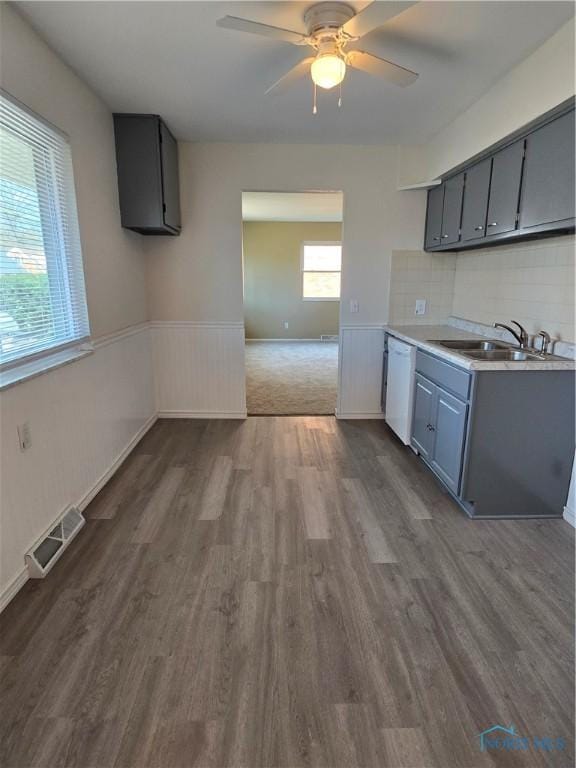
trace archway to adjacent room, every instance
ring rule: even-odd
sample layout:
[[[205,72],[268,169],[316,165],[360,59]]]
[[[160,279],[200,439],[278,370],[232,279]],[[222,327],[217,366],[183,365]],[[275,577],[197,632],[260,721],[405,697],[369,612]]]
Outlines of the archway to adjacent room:
[[[247,411],[251,415],[335,414],[338,389],[338,364],[343,193],[336,191],[275,192],[246,192],[242,194],[243,240],[243,274]]]

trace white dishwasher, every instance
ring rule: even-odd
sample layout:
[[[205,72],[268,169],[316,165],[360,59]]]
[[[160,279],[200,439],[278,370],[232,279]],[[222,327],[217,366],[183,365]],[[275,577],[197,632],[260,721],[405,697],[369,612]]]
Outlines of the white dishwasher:
[[[410,444],[414,390],[416,348],[389,335],[388,340],[388,363],[385,420],[391,428],[406,445]]]

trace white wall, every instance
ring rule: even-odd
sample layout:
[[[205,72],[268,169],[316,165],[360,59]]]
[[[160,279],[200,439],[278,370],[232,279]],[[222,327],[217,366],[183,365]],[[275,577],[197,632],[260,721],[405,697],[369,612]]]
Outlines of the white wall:
[[[120,227],[112,113],[104,104],[44,42],[26,22],[6,3],[1,3],[0,48],[1,62],[0,80],[2,88],[70,136],[91,330],[95,338],[146,320],[145,272],[141,247],[141,237]]]
[[[241,194],[243,190],[277,191],[342,190],[344,195],[342,298],[340,326],[355,326],[359,335],[365,327],[384,323],[388,317],[389,285],[392,251],[401,248],[413,250],[421,246],[425,207],[425,195],[396,192],[397,168],[395,147],[359,147],[347,146],[198,144],[180,143],[180,155],[183,231],[179,238],[157,238],[146,242],[150,316],[155,321],[243,322]],[[349,374],[374,383],[379,371],[360,368]],[[220,403],[222,411],[230,411],[239,394],[239,389],[228,401]],[[170,378],[186,376],[181,365],[165,373]],[[348,301],[353,298],[359,301],[359,312],[351,315]],[[243,363],[235,375],[238,388],[243,386]],[[379,407],[376,398],[371,407],[378,413]],[[341,365],[348,364],[344,353]]]
[[[155,419],[155,410],[150,343],[150,329],[144,325],[100,341],[94,353],[77,361],[4,390],[0,395],[2,476],[1,491],[0,608],[25,579],[24,554],[51,525],[57,516],[70,504],[78,504],[83,508],[108,475]],[[19,450],[16,425],[29,421],[32,432],[32,447],[24,453]]]
[[[574,54],[574,23],[572,19],[527,58],[499,80],[467,110],[454,120],[427,145],[428,178],[434,178],[463,162],[575,94]]]
[[[139,325],[146,320],[145,268],[140,236],[121,229],[119,217],[112,116],[109,110],[6,3],[1,3],[1,84],[10,94],[70,135],[92,336],[101,339],[93,355],[9,388],[0,395],[2,476],[0,503],[0,609],[24,579],[24,554],[68,504],[83,503],[155,417],[150,330]],[[16,426],[28,420],[32,433],[32,447],[24,453],[20,453]],[[134,331],[115,333],[132,327]]]

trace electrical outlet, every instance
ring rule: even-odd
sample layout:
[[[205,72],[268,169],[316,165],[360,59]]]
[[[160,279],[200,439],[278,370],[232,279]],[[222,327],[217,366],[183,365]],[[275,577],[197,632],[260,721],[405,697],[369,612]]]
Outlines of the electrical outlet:
[[[288,329],[289,327],[289,323],[288,321],[284,321],[284,329]]]
[[[415,303],[415,315],[424,315],[426,312],[426,300],[424,299],[418,299]]]
[[[29,449],[32,445],[32,437],[29,422],[26,422],[17,426],[19,440],[20,450],[23,452]]]
[[[349,303],[350,311],[350,313],[358,313],[359,311],[359,304],[358,300],[351,299]]]

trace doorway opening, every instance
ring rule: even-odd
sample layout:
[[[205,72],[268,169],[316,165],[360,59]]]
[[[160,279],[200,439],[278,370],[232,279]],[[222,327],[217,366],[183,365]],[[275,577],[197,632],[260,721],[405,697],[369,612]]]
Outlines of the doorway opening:
[[[247,411],[249,415],[334,415],[338,390],[339,327],[342,245],[343,193],[334,191],[324,192],[242,192],[243,235],[243,274]]]

